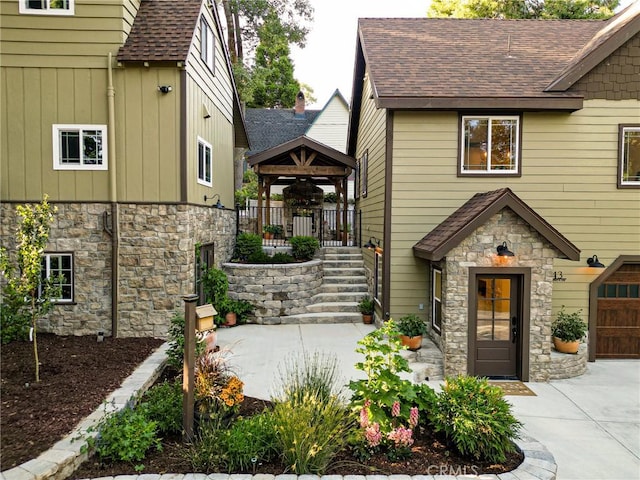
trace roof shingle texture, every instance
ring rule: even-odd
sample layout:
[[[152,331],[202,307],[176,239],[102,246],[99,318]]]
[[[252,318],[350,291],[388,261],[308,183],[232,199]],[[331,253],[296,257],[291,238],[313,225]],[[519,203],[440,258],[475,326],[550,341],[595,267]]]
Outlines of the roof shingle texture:
[[[177,2],[172,0],[146,0],[141,3],[131,31],[124,46],[118,51],[118,61],[185,61],[191,44],[203,0],[181,0]]]
[[[568,20],[524,20],[421,18],[367,18],[359,20],[359,28],[365,57],[378,97],[400,98],[433,97],[543,97],[563,95],[544,93],[545,88],[588,41],[606,24],[602,21]]]
[[[245,120],[248,136],[251,144],[252,150],[246,153],[249,156],[256,154],[304,135],[312,124],[320,112],[320,110],[305,110],[304,116],[294,116],[293,109],[270,109],[250,108],[245,111]]]

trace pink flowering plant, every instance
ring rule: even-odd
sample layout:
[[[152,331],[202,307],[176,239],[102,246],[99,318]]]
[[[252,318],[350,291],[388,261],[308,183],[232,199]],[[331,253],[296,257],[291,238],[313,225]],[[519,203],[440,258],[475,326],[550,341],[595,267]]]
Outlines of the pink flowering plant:
[[[360,427],[352,444],[361,458],[366,458],[378,453],[384,453],[392,460],[408,457],[420,424],[420,411],[427,413],[435,403],[436,396],[432,389],[425,385],[415,385],[411,382],[400,378],[399,373],[410,372],[408,361],[399,353],[403,348],[399,339],[397,328],[393,320],[389,320],[384,326],[363,338],[358,344],[357,352],[364,355],[364,361],[357,363],[356,368],[366,373],[366,378],[350,382],[349,387],[352,391],[352,407],[359,416]]]

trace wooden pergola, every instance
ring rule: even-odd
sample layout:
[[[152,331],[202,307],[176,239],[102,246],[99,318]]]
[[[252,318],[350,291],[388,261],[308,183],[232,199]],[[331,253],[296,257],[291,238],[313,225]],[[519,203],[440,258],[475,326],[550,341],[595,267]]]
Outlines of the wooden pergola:
[[[276,185],[289,185],[301,179],[309,181],[318,186],[325,185],[333,185],[337,196],[336,223],[336,230],[341,231],[341,225],[347,224],[347,211],[348,207],[347,190],[347,179],[357,164],[352,157],[303,135],[292,140],[256,154],[248,158],[248,164],[256,173],[258,177],[258,231],[261,231],[264,224],[269,224],[271,186]],[[266,217],[263,224],[263,196],[266,196]],[[346,246],[346,230],[342,240]]]

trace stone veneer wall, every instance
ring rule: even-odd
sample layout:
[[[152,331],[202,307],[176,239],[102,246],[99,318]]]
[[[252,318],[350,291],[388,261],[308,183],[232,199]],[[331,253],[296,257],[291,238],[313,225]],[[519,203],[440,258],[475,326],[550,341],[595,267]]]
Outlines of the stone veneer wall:
[[[584,374],[587,369],[588,351],[587,344],[581,342],[578,352],[574,354],[559,353],[553,349],[551,351],[551,366],[549,380],[572,378]]]
[[[194,292],[195,279],[195,244],[215,243],[215,262],[218,267],[230,258],[235,244],[235,211],[183,204],[128,204],[119,204],[119,310],[118,337],[165,337],[175,310],[183,308],[182,295]],[[58,210],[52,223],[48,252],[72,252],[74,257],[74,304],[56,306],[51,314],[39,322],[40,330],[63,335],[95,335],[98,330],[104,330],[106,335],[111,335],[111,267],[112,238],[104,229],[103,213],[111,214],[111,205],[104,203],[53,203]],[[18,220],[15,204],[3,203],[0,207],[0,242],[10,251],[15,249],[15,231]]]
[[[509,266],[503,266],[505,273],[509,273],[509,267],[531,267],[531,274],[529,348],[529,372],[531,381],[548,381],[551,375],[551,331],[553,259],[558,255],[554,248],[523,220],[509,209],[505,208],[476,230],[446,255],[446,267],[443,272],[443,317],[442,340],[446,375],[467,374],[468,334],[468,311],[469,267],[495,267],[496,246],[506,240],[509,247],[515,254]]]
[[[306,307],[313,303],[312,297],[320,292],[323,274],[322,261],[317,258],[308,262],[293,264],[264,264],[260,265],[250,264],[224,263],[223,268],[228,277],[229,285],[229,296],[234,299],[246,300],[255,306],[254,314],[249,319],[249,323],[266,324],[279,324],[281,316],[300,314],[308,312]]]

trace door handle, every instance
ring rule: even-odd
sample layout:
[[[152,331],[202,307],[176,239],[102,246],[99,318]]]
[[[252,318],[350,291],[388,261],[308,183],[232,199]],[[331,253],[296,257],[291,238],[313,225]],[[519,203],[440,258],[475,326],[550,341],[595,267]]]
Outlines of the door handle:
[[[518,332],[517,325],[517,317],[513,316],[511,320],[512,330],[512,343],[516,343],[517,336]]]

